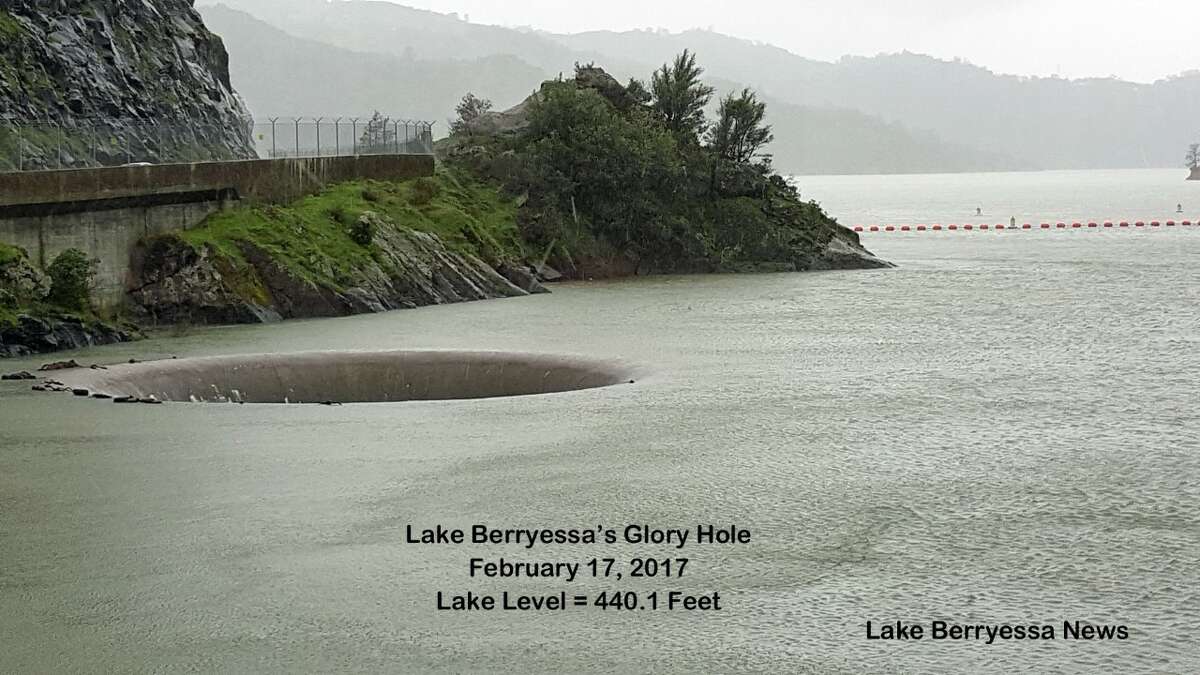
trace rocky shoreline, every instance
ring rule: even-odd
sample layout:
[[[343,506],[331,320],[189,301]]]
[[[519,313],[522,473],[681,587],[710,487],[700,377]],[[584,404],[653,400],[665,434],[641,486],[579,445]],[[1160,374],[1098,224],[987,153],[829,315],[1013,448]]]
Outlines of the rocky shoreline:
[[[99,321],[90,321],[69,314],[38,316],[23,313],[17,315],[15,324],[0,325],[0,358],[12,358],[128,342],[137,339],[137,333],[112,326]]]

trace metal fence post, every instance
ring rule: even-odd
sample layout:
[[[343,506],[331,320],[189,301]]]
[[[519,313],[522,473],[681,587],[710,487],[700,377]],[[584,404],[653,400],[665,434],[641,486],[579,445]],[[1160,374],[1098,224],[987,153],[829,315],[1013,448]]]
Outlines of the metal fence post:
[[[324,118],[322,117],[318,117],[314,119],[316,127],[316,156],[318,157],[322,156],[321,149],[321,124]]]
[[[352,133],[353,149],[353,153],[356,157],[358,154],[358,140],[357,125],[360,118],[352,118]]]
[[[335,156],[340,156],[340,126],[342,118],[340,116],[334,120],[335,130]]]
[[[294,134],[295,141],[294,156],[299,158],[300,152],[300,128],[301,118],[294,118],[294,128],[295,136]]]
[[[272,118],[268,118],[271,126],[271,158],[273,159],[277,157],[277,143],[276,141],[277,135],[276,131],[278,118],[274,117]]]

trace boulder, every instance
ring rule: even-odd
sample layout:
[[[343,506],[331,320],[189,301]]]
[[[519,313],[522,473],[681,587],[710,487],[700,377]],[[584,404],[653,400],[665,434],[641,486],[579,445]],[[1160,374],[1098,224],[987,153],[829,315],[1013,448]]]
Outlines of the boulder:
[[[540,282],[536,273],[532,267],[520,265],[506,265],[499,267],[497,271],[506,279],[511,283],[529,294],[544,294],[550,292]]]
[[[0,376],[0,380],[11,381],[33,380],[37,379],[36,376],[28,372],[22,371],[23,372],[18,372],[7,374]]]
[[[56,371],[82,368],[83,367],[74,360],[70,360],[68,361],[63,361],[50,363],[46,364],[39,368],[39,372],[51,372]]]

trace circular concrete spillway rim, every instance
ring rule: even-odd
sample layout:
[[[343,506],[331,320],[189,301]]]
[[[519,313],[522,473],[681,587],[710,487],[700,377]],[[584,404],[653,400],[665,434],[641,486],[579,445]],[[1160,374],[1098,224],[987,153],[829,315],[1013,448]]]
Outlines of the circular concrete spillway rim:
[[[167,402],[225,402],[255,404],[339,404],[480,399],[551,394],[634,383],[637,369],[623,362],[570,356],[509,352],[467,351],[333,351],[319,352],[235,355],[178,359],[109,366],[104,369],[81,369],[57,373],[55,378],[71,388],[114,399],[157,400]]]

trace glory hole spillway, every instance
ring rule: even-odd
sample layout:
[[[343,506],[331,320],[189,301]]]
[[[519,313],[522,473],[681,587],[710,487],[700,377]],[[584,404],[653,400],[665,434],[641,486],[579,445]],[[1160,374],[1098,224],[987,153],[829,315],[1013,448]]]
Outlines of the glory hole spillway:
[[[634,367],[623,363],[556,355],[474,351],[368,351],[360,352],[325,352],[224,356],[127,364],[95,369],[65,371],[56,378],[79,392],[114,399],[132,398],[182,402],[226,402],[272,404],[327,403],[367,403],[495,398],[558,393],[633,383]]]

